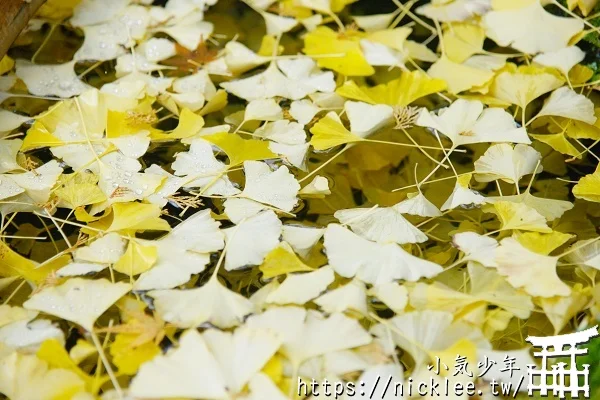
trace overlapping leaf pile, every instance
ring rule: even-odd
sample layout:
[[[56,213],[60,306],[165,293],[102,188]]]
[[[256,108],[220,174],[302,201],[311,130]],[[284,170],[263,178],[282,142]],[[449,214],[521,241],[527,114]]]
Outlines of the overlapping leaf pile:
[[[586,35],[597,32],[590,22],[597,1],[483,0],[382,1],[324,0],[170,0],[162,5],[143,0],[48,1],[0,64],[0,298],[0,393],[13,400],[185,398],[267,400],[286,399],[296,391],[297,378],[374,382],[379,374],[401,380],[433,375],[426,367],[438,357],[449,366],[460,353],[475,372],[484,356],[499,363],[483,379],[445,371],[437,379],[476,383],[486,397],[491,395],[484,379],[512,380],[499,370],[506,355],[516,358],[522,367],[533,362],[525,337],[569,332],[595,325],[600,294],[595,285],[599,264],[600,175],[596,146],[600,140],[594,62]]]

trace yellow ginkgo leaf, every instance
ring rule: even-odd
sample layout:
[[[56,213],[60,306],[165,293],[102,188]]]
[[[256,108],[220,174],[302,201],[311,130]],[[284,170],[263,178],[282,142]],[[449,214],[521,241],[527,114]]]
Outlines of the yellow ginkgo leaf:
[[[270,150],[268,141],[264,141],[252,139],[243,139],[239,136],[235,134],[223,133],[217,133],[211,135],[203,136],[202,139],[206,140],[223,150],[229,158],[229,167],[240,165],[245,161],[256,161],[268,159],[277,158],[277,155]]]
[[[347,76],[369,76],[375,73],[375,69],[367,62],[364,56],[359,42],[364,34],[354,31],[350,31],[338,33],[325,26],[321,26],[316,29],[305,36],[305,43],[304,52],[308,55],[331,55],[331,57],[319,57],[318,62],[319,67],[323,68],[327,68]]]
[[[444,31],[443,40],[446,56],[452,61],[456,63],[462,63],[470,57],[483,49],[483,45],[485,38],[484,30],[480,26],[469,23],[457,23],[450,26]]]
[[[529,232],[522,232],[516,231],[513,235],[522,246],[536,253],[548,255],[556,249],[565,244],[566,242],[575,237],[574,235],[553,231],[551,233]]]
[[[313,135],[311,139],[310,144],[317,150],[324,150],[344,144],[358,142],[364,140],[359,136],[354,134],[347,130],[341,122],[329,116],[325,116],[312,127],[310,131]]]
[[[126,111],[120,111],[108,110],[107,118],[106,133],[107,138],[117,138],[123,136],[134,135],[141,131],[147,131],[152,134],[157,130],[151,125],[159,121],[152,106],[154,98],[148,98],[139,103],[136,108]]]
[[[106,232],[129,231],[138,231],[151,230],[166,231],[171,230],[168,222],[160,218],[161,212],[160,207],[154,204],[146,204],[133,202],[127,203],[116,203],[112,205],[112,213],[105,217],[93,223],[89,224],[90,227],[105,230]]]
[[[371,41],[382,44],[392,49],[402,52],[404,51],[404,44],[407,38],[412,31],[412,28],[402,27],[400,28],[390,29],[386,29],[370,33],[366,38]]]
[[[83,371],[79,367],[71,358],[62,344],[55,339],[48,339],[41,344],[36,354],[39,359],[45,361],[53,368],[59,368],[69,370],[75,373],[85,382],[88,389],[92,389],[93,385],[93,378],[89,376]]]
[[[156,246],[149,245],[145,245],[130,239],[127,249],[121,258],[113,265],[113,269],[126,275],[133,276],[140,274],[150,269],[155,263],[158,257],[158,251]]]
[[[582,283],[578,283],[573,286],[570,296],[557,296],[546,298],[540,298],[539,302],[546,316],[550,321],[554,328],[554,334],[558,334],[568,322],[586,306],[590,299],[592,292],[590,287],[583,287]]]
[[[0,60],[0,75],[2,75],[6,73],[7,72],[11,71],[15,64],[14,60],[10,57],[6,55],[1,59]]]
[[[598,0],[567,0],[567,4],[570,10],[574,10],[577,6],[583,15],[583,16],[587,16],[594,8],[598,3]]]
[[[79,364],[86,359],[92,355],[97,354],[97,350],[95,346],[86,340],[84,339],[78,339],[75,345],[70,349],[69,353],[69,357],[77,364]]]
[[[216,93],[204,106],[198,113],[199,115],[204,116],[208,114],[222,110],[228,103],[228,96],[226,90],[219,89]]]
[[[11,249],[4,241],[0,241],[0,276],[5,277],[10,277],[15,276],[22,277],[27,280],[36,283],[43,282],[46,277],[53,271],[63,266],[52,263],[48,263],[39,269],[36,263],[20,255]]]
[[[139,346],[133,346],[138,335],[120,333],[115,336],[115,340],[110,346],[110,352],[114,365],[118,368],[118,372],[127,375],[132,375],[136,374],[140,366],[146,362],[151,360],[156,356],[161,353],[160,347],[151,340]]]
[[[55,194],[70,208],[75,209],[79,207],[100,203],[108,199],[97,185],[98,177],[92,173],[82,172],[74,175],[62,175],[59,179],[58,183],[60,186],[55,190]]]
[[[73,11],[76,6],[82,1],[80,0],[49,0],[43,4],[38,10],[36,15],[41,18],[58,21],[62,21],[73,15]]]
[[[550,69],[531,66],[518,66],[509,63],[504,70],[496,76],[490,89],[490,94],[499,99],[518,106],[524,108],[532,101],[542,95],[562,86],[564,82],[563,78],[558,75]]]
[[[501,230],[519,230],[549,233],[553,230],[547,226],[546,219],[534,209],[522,203],[516,203],[505,201],[498,201],[493,204],[493,207],[488,207],[484,208],[484,211],[496,213],[501,222]]]
[[[0,363],[0,392],[12,400],[26,400],[30,399],[43,400],[68,400],[80,393],[85,396],[85,382],[74,372],[66,369],[58,368],[52,368],[44,361],[34,355],[24,354],[15,351],[4,356]]]
[[[46,147],[52,147],[64,145],[62,141],[50,133],[42,123],[37,120],[28,131],[23,141],[20,151],[25,152],[30,150],[35,149]]]
[[[279,246],[267,254],[263,262],[259,268],[263,274],[263,279],[271,279],[271,278],[289,273],[300,272],[309,272],[313,270],[312,268],[302,262],[294,252],[290,245],[283,241]]]
[[[462,338],[446,349],[439,351],[441,350],[430,351],[429,354],[431,360],[436,360],[438,356],[440,360],[444,365],[453,365],[456,361],[457,356],[466,357],[467,363],[470,365],[476,365],[477,361],[477,347],[472,341],[466,338]],[[441,367],[440,372],[441,376],[446,375],[450,376],[453,372],[452,370],[446,371]]]
[[[596,171],[592,174],[587,175],[581,178],[577,184],[573,187],[572,192],[575,197],[583,199],[594,202],[600,202],[600,169],[596,169]]]
[[[566,154],[577,158],[581,158],[582,156],[581,152],[573,145],[570,142],[567,138],[564,133],[560,133],[552,134],[530,134],[531,137],[539,141],[548,145],[553,149],[557,151],[562,154]]]
[[[494,77],[494,71],[475,68],[465,64],[460,64],[452,61],[447,57],[443,56],[429,68],[428,72],[431,77],[443,80],[447,83],[449,92],[455,94],[477,87],[484,85]]]
[[[342,11],[348,5],[356,2],[359,0],[330,0],[331,11],[335,12],[333,13],[338,13]]]
[[[363,101],[370,104],[385,104],[393,106],[406,106],[419,98],[445,90],[447,86],[444,80],[431,78],[426,74],[418,70],[409,72],[405,70],[399,78],[386,83],[371,88],[364,86],[360,87],[352,81],[347,81],[344,85],[337,89],[336,93],[344,97],[355,100]]]
[[[188,138],[197,134],[204,126],[204,120],[202,116],[196,114],[187,108],[185,108],[180,112],[178,125],[171,133],[166,133],[156,130],[152,131],[150,138],[154,141],[167,140],[179,140]]]

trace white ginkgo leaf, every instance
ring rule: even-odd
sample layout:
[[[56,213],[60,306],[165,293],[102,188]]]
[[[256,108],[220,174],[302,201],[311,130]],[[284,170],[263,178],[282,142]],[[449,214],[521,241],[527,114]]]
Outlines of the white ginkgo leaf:
[[[252,217],[265,210],[269,209],[269,207],[256,201],[244,198],[237,198],[229,198],[223,203],[226,214],[229,220],[235,224],[238,224],[244,220]]]
[[[295,225],[283,225],[282,230],[282,235],[283,241],[287,242],[292,247],[294,251],[302,257],[307,257],[312,249],[319,241],[323,236],[326,229],[307,226]]]
[[[570,263],[582,265],[600,270],[600,243],[594,239],[588,239],[576,242],[570,247],[571,252],[566,257]]]
[[[195,214],[187,219],[176,227],[164,237],[152,243],[157,247],[157,260],[151,269],[141,274],[139,278],[134,285],[134,290],[168,289],[183,284],[189,280],[191,275],[203,272],[210,261],[210,253],[220,250],[224,247],[224,235],[219,228],[220,224],[211,217],[210,210],[206,209]]]
[[[497,180],[502,180],[513,184],[518,183],[523,176],[541,172],[542,168],[537,164],[541,162],[542,155],[536,150],[528,145],[519,144],[514,147],[508,144],[504,143],[490,146],[482,156],[474,162],[474,176],[477,181],[482,182],[489,182]]]
[[[160,355],[141,365],[139,372],[133,379],[129,387],[129,394],[137,398],[158,399],[175,397],[196,398],[224,399],[228,398],[225,378],[221,372],[218,362],[210,351],[204,338],[194,328],[184,332],[179,339],[178,347],[173,348],[164,355]],[[200,375],[197,371],[203,371]]]
[[[306,125],[310,123],[313,119],[322,109],[322,108],[316,105],[312,101],[305,99],[301,100],[298,100],[291,103],[289,112],[292,117],[302,125]]]
[[[331,0],[297,0],[296,3],[299,6],[311,9],[318,12],[326,14],[332,14],[331,5]]]
[[[98,317],[102,314],[120,298],[131,290],[131,285],[122,282],[112,283],[105,279],[93,280],[78,278],[72,278],[58,286],[45,288],[34,294],[23,304],[23,308],[44,312],[78,324],[87,330],[92,332],[94,323]]]
[[[157,30],[165,33],[177,41],[182,46],[191,51],[195,50],[203,40],[207,40],[212,34],[214,30],[214,25],[207,21],[202,21],[202,16],[200,16],[193,14],[173,25],[159,28]]]
[[[568,296],[571,292],[571,288],[562,281],[558,276],[556,270],[557,264],[559,257],[553,257],[535,253],[521,245],[514,237],[509,237],[502,240],[496,252],[496,257],[497,269],[500,274],[506,277],[507,281],[515,288],[522,288],[526,292],[532,296],[541,297]]]
[[[17,114],[4,109],[0,109],[0,133],[5,132],[9,132],[17,128],[27,121],[31,120],[31,117],[29,117]],[[16,141],[10,141],[2,140],[2,144],[7,146],[12,142],[18,142]]]
[[[81,262],[72,262],[61,268],[56,272],[57,276],[62,277],[77,276],[81,276],[85,275],[99,272],[103,270],[108,267],[108,264],[101,264]]]
[[[282,166],[273,172],[267,163],[256,161],[244,161],[244,171],[246,175],[246,181],[244,189],[240,196],[273,206],[284,211],[291,211],[297,203],[297,196],[300,186],[298,182],[290,172],[286,166]]]
[[[355,276],[366,283],[377,284],[387,283],[397,279],[402,279],[410,281],[416,281],[423,277],[430,278],[440,273],[442,269],[439,265],[413,256],[394,243],[380,244],[369,241],[336,224],[330,224],[325,233],[325,247],[329,263],[339,275],[349,278]]]
[[[15,139],[9,140],[0,139],[0,174],[16,170],[20,170],[21,168],[17,161],[17,156],[20,149],[22,145],[23,141],[19,139]],[[0,110],[0,120],[4,119],[3,118],[3,112],[6,110]],[[0,127],[0,132],[2,129]]]
[[[335,278],[332,267],[326,266],[312,272],[293,274],[288,274],[286,280],[276,289],[267,296],[266,301],[267,303],[283,305],[288,304],[295,304],[302,305],[317,297],[326,290],[327,286],[333,282]]]
[[[267,35],[271,35],[278,36],[290,31],[299,23],[295,18],[281,16],[276,14],[265,12],[261,12],[261,16],[264,18],[266,25]]]
[[[177,177],[169,173],[159,166],[155,164],[153,164],[143,172],[149,174],[153,174],[161,176],[165,178],[161,184],[154,193],[146,197],[146,200],[163,208],[169,201],[173,201],[169,197],[173,195],[186,183],[186,179],[182,177]]]
[[[39,319],[34,321],[22,320],[14,322],[0,328],[0,343],[11,348],[34,352],[38,349],[40,344],[46,340],[55,340],[62,344],[66,343],[63,331],[49,320],[43,319]]]
[[[126,202],[136,200],[141,200],[155,192],[158,187],[163,181],[164,177],[159,175],[143,173],[139,172],[142,166],[135,158],[125,157],[120,152],[112,152],[100,158],[101,162],[99,165],[99,179],[98,186],[104,193],[109,198],[108,203],[121,202]],[[113,196],[113,194],[119,187],[123,192],[118,196]]]
[[[383,44],[374,42],[363,38],[360,42],[362,52],[363,52],[365,59],[371,66],[400,66],[404,67],[404,58],[402,53]]]
[[[225,269],[229,271],[241,268],[247,265],[260,265],[263,261],[265,256],[278,245],[282,227],[282,223],[273,211],[267,210],[243,221],[239,224],[233,227],[223,230],[226,236],[227,245],[228,251],[225,260]],[[252,242],[251,246],[247,245]]]
[[[367,32],[373,32],[383,30],[387,28],[397,16],[396,13],[389,13],[387,14],[380,14],[368,15],[352,16],[352,18],[356,23],[359,27]]]
[[[83,0],[73,9],[73,15],[69,21],[73,26],[79,27],[99,24],[113,20],[130,4],[130,0]]]
[[[372,241],[384,244],[389,243],[405,244],[410,243],[421,243],[427,241],[427,236],[403,217],[394,207],[371,209],[363,208],[339,210],[334,213],[334,217],[338,219],[342,224],[350,226],[354,232]]]
[[[442,215],[441,211],[420,192],[408,194],[407,199],[406,199],[395,205],[393,207],[396,211],[402,214],[406,214],[424,217],[436,217]]]
[[[594,112],[594,103],[584,95],[579,94],[567,87],[562,87],[553,91],[536,117],[547,116],[558,116],[581,121],[593,125],[597,119]]]
[[[159,38],[153,37],[146,41],[141,44],[137,49],[148,61],[153,62],[157,62],[162,61],[176,55],[176,48],[175,44],[171,41],[167,39],[163,38]]]
[[[404,313],[405,308],[408,304],[409,297],[408,296],[408,291],[405,286],[401,285],[396,282],[387,283],[373,286],[367,293],[368,295],[376,297],[393,311],[398,314]]]
[[[511,46],[517,50],[530,54],[554,51],[567,47],[571,38],[583,29],[583,21],[573,18],[558,17],[546,11],[540,1],[533,1],[525,6],[520,8],[488,12],[483,18],[483,25],[486,31],[486,36],[502,46]]]
[[[152,62],[147,59],[141,54],[134,54],[127,53],[118,57],[115,68],[116,76],[121,77],[134,72],[151,73],[149,72],[159,71],[167,68],[166,66]]]
[[[484,110],[482,102],[458,99],[448,107],[439,111],[438,113],[430,112],[423,108],[416,121],[416,125],[434,129],[446,136],[451,140],[454,146],[477,143],[499,143],[506,142],[531,144],[525,128],[517,126],[512,116],[501,108],[488,108]]]
[[[25,189],[21,187],[12,179],[11,179],[9,175],[2,175],[0,178],[0,201],[20,194],[25,192]]]
[[[253,329],[245,327],[240,327],[233,333],[210,329],[202,334],[209,349],[214,356],[218,363],[230,394],[238,394],[253,376],[258,373],[279,348],[282,342],[276,332],[264,329]]]
[[[254,52],[244,45],[236,41],[229,41],[225,46],[225,56],[224,58],[229,70],[231,70],[232,74],[240,74],[266,63],[270,61],[269,57],[261,56]]]
[[[262,400],[266,399],[273,400],[288,400],[288,397],[281,392],[281,391],[268,376],[262,373],[258,373],[252,378],[248,384],[251,393],[245,397],[241,397],[240,400]]]
[[[392,107],[387,105],[372,105],[362,102],[349,101],[345,103],[344,107],[350,123],[351,132],[361,137],[365,137],[387,125],[389,125],[393,122],[394,118],[393,116],[394,112]]]
[[[88,246],[78,248],[75,252],[74,256],[77,261],[82,261],[99,264],[112,264],[117,262],[125,252],[125,241],[118,233],[110,233],[95,240]]]
[[[479,205],[483,204],[487,200],[477,192],[469,188],[462,185],[461,182],[457,181],[453,191],[441,208],[441,211],[444,211],[457,208],[458,207],[470,207]]]
[[[300,144],[296,145],[291,145],[282,143],[274,142],[269,142],[269,148],[273,153],[277,154],[281,157],[283,161],[299,169],[306,171],[306,165],[305,161],[310,145],[309,143]]]
[[[254,120],[261,121],[277,121],[283,119],[283,110],[275,100],[271,99],[258,99],[249,102],[244,111],[244,121],[250,121]]]
[[[468,231],[456,233],[452,238],[452,244],[465,254],[462,260],[467,261],[475,261],[487,267],[493,267],[497,266],[495,259],[496,254],[495,253],[499,243],[493,238]]]
[[[318,305],[322,310],[328,313],[342,313],[350,310],[357,311],[363,315],[367,315],[368,313],[366,289],[366,285],[360,281],[355,279],[350,282],[326,293],[314,300],[314,303]]]
[[[195,92],[200,93],[210,100],[216,94],[217,90],[214,84],[213,84],[207,71],[201,69],[195,73],[181,78],[175,79],[173,82],[173,90],[178,93],[186,93]]]
[[[544,66],[556,68],[562,72],[566,77],[569,72],[574,66],[582,61],[585,57],[585,52],[576,46],[570,46],[553,51],[539,54],[533,58],[533,62]]]
[[[74,70],[75,60],[64,64],[50,65],[46,65],[34,64],[28,61],[20,59],[16,61],[16,75],[25,82],[30,93],[39,96],[56,96],[66,98],[82,94],[89,87],[78,78]]]
[[[97,25],[85,26],[81,28],[85,35],[83,44],[74,55],[74,59],[79,61],[88,60],[106,61],[115,59],[120,56],[126,54],[125,46],[132,44],[125,28],[123,24],[118,21],[112,21]]]
[[[222,83],[221,86],[229,92],[248,101],[277,97],[282,97],[294,100],[300,100],[308,95],[319,91],[324,92],[332,92],[336,89],[332,71],[324,72],[316,69],[316,64],[310,58],[300,58],[293,60],[284,60],[272,64],[263,72],[248,78]]]
[[[188,92],[186,93],[170,93],[168,96],[178,105],[177,113],[179,113],[179,109],[186,108],[193,112],[196,112],[202,108],[206,104],[206,100],[203,94],[196,92]]]
[[[158,314],[166,321],[180,328],[187,328],[196,327],[208,322],[221,328],[229,328],[240,324],[245,316],[254,311],[253,303],[239,294],[226,288],[216,279],[211,279],[202,287],[186,290],[158,290],[147,292],[154,300],[154,305]],[[202,307],[197,306],[202,303]]]
[[[318,175],[316,175],[313,180],[299,191],[299,195],[303,197],[312,198],[324,198],[332,193],[329,186],[329,180],[325,177]]]
[[[288,121],[289,120],[281,119],[274,122],[267,123],[255,131],[254,135],[282,144],[293,145],[300,145],[306,143],[306,133],[302,124]],[[252,102],[248,104],[254,103]]]
[[[169,289],[184,284],[189,281],[192,275],[200,273],[204,271],[210,262],[210,254],[198,253],[179,248],[171,242],[166,242],[161,240],[156,243],[157,255],[156,261],[150,270],[143,272],[135,282],[133,288],[138,290]]]
[[[485,15],[491,8],[491,0],[454,0],[452,1],[435,1],[417,8],[417,13],[424,15],[431,19],[443,22],[463,21],[471,18],[477,15]]]
[[[172,167],[176,176],[186,176],[187,180],[186,187],[193,187],[202,188],[207,185],[211,184],[204,193],[208,195],[217,194],[229,196],[239,193],[239,190],[235,188],[225,173],[227,166],[215,158],[211,144],[203,139],[194,139],[188,152],[177,154],[175,162],[173,162]]]
[[[479,330],[460,320],[453,321],[454,317],[451,313],[440,311],[426,310],[424,311],[413,311],[399,315],[387,321],[390,327],[380,324],[372,328],[371,332],[384,339],[391,336],[395,344],[409,353],[415,361],[417,368],[426,366],[435,354],[448,348],[460,340],[465,339],[471,341],[479,348],[490,349],[491,345]]]
[[[299,368],[303,362],[311,358],[333,352],[349,349],[368,344],[372,341],[371,337],[357,321],[340,313],[335,313],[326,318],[319,313],[296,307],[274,307],[261,314],[249,317],[245,325],[252,328],[270,329],[278,333],[283,342],[281,352],[289,359],[293,366]]]
[[[109,141],[117,147],[121,152],[121,153],[127,157],[134,158],[139,158],[144,155],[147,151],[150,144],[149,131],[141,131],[136,134],[132,135],[121,136],[116,138],[109,139]]]
[[[11,174],[10,177],[20,188],[25,189],[25,193],[35,202],[42,204],[48,201],[51,189],[55,186],[58,179],[63,172],[63,170],[55,159],[31,171],[20,174]],[[8,177],[6,174],[5,179]]]
[[[212,218],[210,209],[205,209],[191,216],[172,230],[168,235],[160,240],[186,250],[191,250],[200,253],[205,253],[214,252],[223,249],[224,245],[224,234],[219,230],[220,223],[216,221]]]

